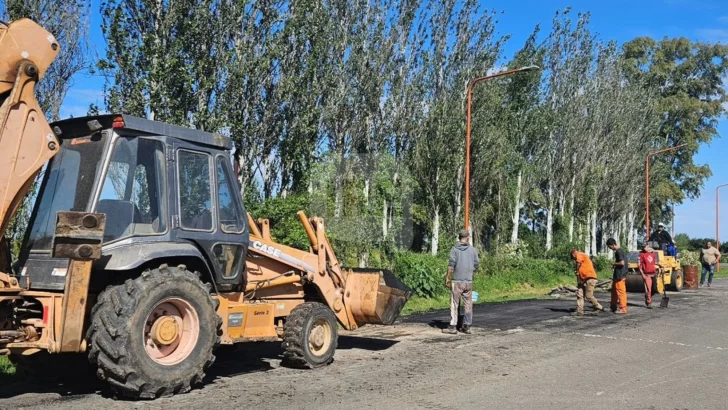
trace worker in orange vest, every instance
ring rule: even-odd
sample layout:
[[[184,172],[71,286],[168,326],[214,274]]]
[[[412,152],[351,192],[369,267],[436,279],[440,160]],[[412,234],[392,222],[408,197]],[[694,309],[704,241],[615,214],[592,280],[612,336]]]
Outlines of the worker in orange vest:
[[[584,316],[584,299],[586,298],[591,304],[594,310],[598,312],[605,310],[594,296],[594,292],[597,282],[597,275],[592,262],[588,255],[573,249],[571,252],[571,257],[576,263],[577,289],[576,295],[577,297],[577,310],[574,315],[580,316]]]

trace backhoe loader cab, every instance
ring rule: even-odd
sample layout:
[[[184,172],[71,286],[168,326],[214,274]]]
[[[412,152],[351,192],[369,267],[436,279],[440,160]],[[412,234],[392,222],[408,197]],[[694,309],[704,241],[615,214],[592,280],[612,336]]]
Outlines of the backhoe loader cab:
[[[51,254],[58,210],[106,214],[106,222],[102,245],[102,257],[94,262],[93,271],[106,271],[103,277],[93,277],[91,286],[99,290],[146,267],[151,262],[158,264],[165,259],[184,260],[190,268],[212,276],[206,280],[215,283],[218,290],[240,290],[245,284],[244,265],[248,242],[247,218],[232,169],[230,152],[232,145],[230,138],[119,114],[93,117],[76,118],[54,123],[52,127],[61,144],[61,151],[49,163],[41,185],[25,243],[21,270],[21,281],[34,290],[63,290],[65,282],[66,259],[53,259]]]

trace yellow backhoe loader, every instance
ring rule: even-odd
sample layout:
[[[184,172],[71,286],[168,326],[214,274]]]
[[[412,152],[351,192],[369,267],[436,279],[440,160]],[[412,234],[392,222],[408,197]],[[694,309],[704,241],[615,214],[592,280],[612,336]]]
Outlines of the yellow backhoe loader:
[[[375,269],[345,269],[340,265],[326,235],[323,219],[297,214],[311,244],[306,252],[274,242],[267,219],[254,220],[245,210],[231,161],[232,141],[226,137],[124,115],[107,115],[69,119],[49,125],[34,96],[34,89],[60,50],[54,36],[28,19],[0,24],[0,165],[0,236],[41,171],[45,167],[18,263],[10,267],[6,240],[0,241],[0,352],[16,359],[33,359],[34,355],[85,355],[117,396],[148,399],[182,393],[201,383],[218,345],[254,341],[282,340],[284,360],[296,366],[317,367],[331,363],[337,344],[338,326],[352,330],[366,324],[393,324],[411,293],[390,271]]]

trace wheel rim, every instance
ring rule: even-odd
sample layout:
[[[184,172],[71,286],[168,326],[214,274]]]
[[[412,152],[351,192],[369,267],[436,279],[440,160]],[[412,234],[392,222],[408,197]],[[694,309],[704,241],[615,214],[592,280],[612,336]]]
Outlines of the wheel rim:
[[[189,356],[197,343],[199,336],[200,321],[197,313],[187,301],[179,298],[169,298],[158,303],[147,316],[143,330],[145,350],[149,357],[157,363],[168,366],[178,364]]]
[[[675,285],[677,289],[681,289],[683,285],[683,278],[681,272],[678,272],[676,276],[676,281]]]
[[[324,356],[331,346],[331,341],[332,329],[330,323],[324,319],[318,319],[313,324],[309,333],[308,342],[309,349],[312,354],[316,356]]]

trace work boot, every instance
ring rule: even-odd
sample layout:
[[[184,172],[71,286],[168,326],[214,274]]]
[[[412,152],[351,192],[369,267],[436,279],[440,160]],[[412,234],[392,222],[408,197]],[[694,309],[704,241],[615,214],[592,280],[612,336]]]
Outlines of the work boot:
[[[596,313],[607,311],[605,310],[607,309],[602,306],[598,306],[593,308],[595,312],[598,312]]]
[[[471,329],[469,325],[463,325],[460,331],[465,334],[470,334],[472,333]]]
[[[453,325],[451,325],[441,331],[444,333],[449,334],[457,334],[457,330],[455,326]]]
[[[620,315],[625,314],[627,314],[627,310],[624,310],[620,309],[613,313]]]
[[[646,306],[647,309],[653,309],[652,305],[651,303],[647,303]]]
[[[584,316],[584,312],[582,311],[577,310],[577,311],[571,313],[572,316]]]
[[[711,283],[709,283],[708,282],[707,287],[711,287]]]

